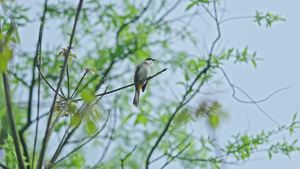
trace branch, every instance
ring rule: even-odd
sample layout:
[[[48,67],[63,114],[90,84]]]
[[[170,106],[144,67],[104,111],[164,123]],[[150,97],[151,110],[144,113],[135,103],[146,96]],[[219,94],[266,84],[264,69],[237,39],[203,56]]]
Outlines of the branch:
[[[56,162],[51,166],[48,168],[52,168],[53,167],[62,161],[66,158],[68,157],[77,151],[92,140],[99,134],[100,134],[105,127],[109,119],[110,113],[110,111],[108,115],[108,116],[102,127],[96,134],[86,141],[81,145],[72,150],[72,151],[65,156],[61,158],[61,159]]]
[[[5,72],[3,73],[2,73],[4,88],[5,95],[7,108],[8,114],[9,119],[12,133],[13,139],[14,140],[15,150],[18,162],[18,165],[20,169],[25,169],[25,165],[22,154],[21,148],[19,142],[19,138],[16,125],[14,118],[10,97],[9,90],[9,86],[7,77]]]
[[[237,16],[239,17],[235,17],[227,18],[225,19],[220,21],[219,24],[221,24],[229,21],[242,19],[255,18],[255,16]]]
[[[209,62],[210,62],[212,55],[215,45],[219,40],[221,38],[220,25],[218,19],[217,11],[216,6],[216,0],[213,1],[214,9],[215,16],[214,18],[217,28],[218,35],[217,37],[213,42],[210,50],[209,57]]]
[[[181,101],[178,105],[176,109],[172,115],[170,117],[167,124],[166,125],[163,131],[152,148],[151,149],[147,157],[146,162],[146,169],[150,168],[148,167],[151,156],[158,145],[168,130],[169,126],[170,128],[171,123],[176,115],[179,111],[187,102],[185,102],[187,95],[192,91],[193,87],[198,80],[202,75],[206,73],[211,66],[209,63],[206,68],[199,73],[197,77],[196,77],[192,83],[189,88],[189,90],[187,90]],[[191,100],[191,99],[192,98],[188,99]]]
[[[88,70],[86,70],[79,82],[76,88],[72,94],[70,98],[72,98],[78,89],[82,81],[86,75]]]
[[[114,113],[114,120],[113,127],[111,131],[111,135],[107,144],[103,152],[101,157],[98,162],[93,168],[95,168],[100,165],[104,158],[110,146],[112,139],[113,139],[116,126],[117,118],[117,108],[115,108]],[[117,99],[117,96],[116,97]]]
[[[47,123],[46,130],[40,154],[37,166],[38,169],[41,169],[48,142],[50,137],[49,129],[52,119],[54,111],[54,109],[58,93],[58,91],[60,87],[61,86],[65,71],[66,65],[67,65],[70,52],[74,37],[78,19],[79,17],[79,13],[80,13],[83,1],[84,0],[80,0],[78,6],[74,24],[72,32],[70,39],[69,47],[66,53],[63,67],[62,68],[59,81],[57,87],[56,91],[51,108],[49,118]]]
[[[97,97],[113,93],[126,88],[133,86],[138,83],[139,83],[141,82],[137,82],[135,83],[134,83],[124,86],[108,92],[100,93],[102,94],[97,94],[96,97]],[[169,68],[164,68],[164,69],[152,76],[148,77],[145,81],[149,81],[156,76],[167,70]],[[72,102],[75,102],[83,100],[84,99],[76,99],[72,100]]]
[[[6,166],[0,162],[0,167],[2,167],[4,169],[8,169],[10,168]],[[1,25],[1,22],[0,24]],[[0,27],[1,27],[2,26],[0,26]]]
[[[35,134],[34,141],[34,145],[32,159],[32,169],[34,168],[34,164],[35,158],[36,147],[38,132],[39,119],[40,103],[40,93],[41,77],[41,73],[39,70],[38,81],[38,95],[37,112],[37,120]],[[41,23],[39,33],[39,38],[38,42],[39,50],[39,56],[38,65],[37,65],[40,71],[41,66],[41,62],[42,46],[42,36],[44,24],[45,16],[47,10],[47,6],[48,0],[45,0],[44,7],[43,18],[42,16]],[[29,164],[28,166],[30,166]],[[29,159],[28,160],[29,162]]]
[[[69,125],[63,136],[63,138],[62,138],[60,143],[56,150],[56,151],[52,158],[50,162],[51,163],[55,162],[55,161],[57,158],[59,154],[60,153],[63,146],[64,141],[67,134],[71,126],[72,125]]]
[[[161,168],[161,169],[165,168],[168,164],[176,158],[187,148],[189,148],[187,147],[191,144],[190,143],[182,149],[179,153],[174,156],[171,156],[171,159],[164,164]]]
[[[257,104],[260,102],[261,102],[265,101],[278,92],[279,92],[286,89],[290,87],[291,86],[284,88],[280,89],[276,91],[270,95],[266,98],[256,102],[257,101],[255,101],[244,91],[240,88],[232,84],[224,70],[220,67],[216,67],[219,68],[222,72],[223,74],[231,88],[233,92],[232,96],[233,96],[234,99],[242,103],[250,103],[255,105],[265,116],[273,122],[278,125],[281,125],[267,113]],[[249,97],[247,98],[252,101],[249,102],[245,101],[243,101],[239,99],[235,96],[235,88],[236,88],[240,91],[247,97]]]
[[[134,152],[137,147],[137,145],[135,145],[133,149],[122,159],[121,160],[121,168],[124,169],[124,161]]]

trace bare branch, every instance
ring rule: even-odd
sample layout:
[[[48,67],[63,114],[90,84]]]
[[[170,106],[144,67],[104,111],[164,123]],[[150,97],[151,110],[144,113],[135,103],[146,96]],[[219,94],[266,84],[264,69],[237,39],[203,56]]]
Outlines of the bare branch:
[[[65,138],[71,126],[72,125],[69,125],[63,136],[63,138],[62,138],[60,143],[56,150],[56,151],[51,160],[50,163],[53,163],[56,159],[61,151],[61,149],[62,149]]]
[[[39,119],[40,107],[40,94],[41,76],[41,72],[39,71],[38,77],[38,95],[37,112],[37,118],[36,116],[37,121],[36,125],[34,141],[34,147],[33,151],[31,168],[33,169],[34,168],[35,154],[36,150],[36,146],[38,134]],[[47,9],[48,0],[45,0],[44,6],[44,10],[43,15],[41,21],[41,23],[39,33],[39,38],[38,42],[39,50],[38,65],[37,63],[38,69],[38,70],[42,69],[41,68],[41,63],[42,45],[42,36],[44,24],[45,16]],[[28,166],[30,166],[29,164]]]
[[[86,75],[88,70],[86,70],[79,82],[76,88],[72,94],[70,98],[72,98],[78,89],[78,88],[80,85],[82,81]]]
[[[113,127],[111,131],[111,135],[105,148],[99,160],[95,166],[92,168],[94,168],[100,165],[106,155],[107,152],[110,146],[112,139],[113,139],[116,126],[117,118],[117,108],[115,108],[114,113],[114,120]],[[117,99],[117,96],[116,97]]]
[[[242,103],[250,103],[255,105],[266,117],[275,123],[275,124],[280,125],[280,124],[267,113],[257,104],[260,102],[261,102],[265,101],[275,94],[290,87],[291,86],[284,88],[280,89],[274,92],[266,98],[262,100],[258,101],[254,101],[249,95],[250,94],[248,94],[240,88],[232,84],[224,70],[220,67],[216,67],[221,70],[223,74],[231,88],[233,92],[232,96],[233,96],[234,99]],[[243,101],[239,99],[235,96],[235,88],[241,91],[250,101],[251,102]]]
[[[219,24],[222,24],[229,21],[243,19],[248,19],[255,18],[255,16],[239,16],[237,17],[226,18],[226,19],[220,21]]]
[[[46,130],[40,154],[37,166],[38,169],[41,169],[48,142],[50,137],[49,130],[50,125],[52,121],[53,114],[58,92],[56,92],[54,97],[50,112],[49,118],[47,123]],[[77,9],[77,11],[73,28],[72,33],[70,39],[69,47],[66,53],[64,63],[61,72],[59,81],[57,86],[57,90],[55,91],[58,91],[60,87],[61,86],[65,71],[66,65],[67,65],[70,52],[74,37],[78,19],[79,17],[79,13],[80,13],[83,1],[84,0],[80,0]]]

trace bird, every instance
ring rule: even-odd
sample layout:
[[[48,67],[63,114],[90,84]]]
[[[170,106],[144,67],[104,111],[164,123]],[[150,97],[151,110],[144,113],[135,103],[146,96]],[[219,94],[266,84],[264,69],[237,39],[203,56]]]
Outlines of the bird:
[[[133,105],[137,107],[139,107],[139,99],[140,91],[142,88],[142,92],[144,92],[148,81],[144,81],[150,76],[151,70],[151,66],[153,65],[153,61],[157,60],[152,58],[148,58],[143,61],[143,62],[138,65],[135,71],[134,77],[135,89],[135,93],[133,101]]]

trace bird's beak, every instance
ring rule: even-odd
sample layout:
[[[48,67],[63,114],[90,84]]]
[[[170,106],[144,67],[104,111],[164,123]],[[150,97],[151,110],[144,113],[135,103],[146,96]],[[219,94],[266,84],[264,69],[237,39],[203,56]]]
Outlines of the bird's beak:
[[[153,59],[154,62],[156,59]]]

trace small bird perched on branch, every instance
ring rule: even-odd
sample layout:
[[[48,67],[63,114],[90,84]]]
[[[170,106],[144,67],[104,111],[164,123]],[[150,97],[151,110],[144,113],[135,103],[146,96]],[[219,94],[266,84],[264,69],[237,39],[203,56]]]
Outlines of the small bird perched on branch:
[[[133,102],[133,106],[134,104],[137,108],[139,105],[139,100],[140,90],[142,89],[143,93],[144,92],[148,81],[144,81],[150,76],[151,68],[151,67],[153,63],[156,59],[148,58],[147,59],[138,65],[136,69],[134,77],[135,89],[135,94]]]

